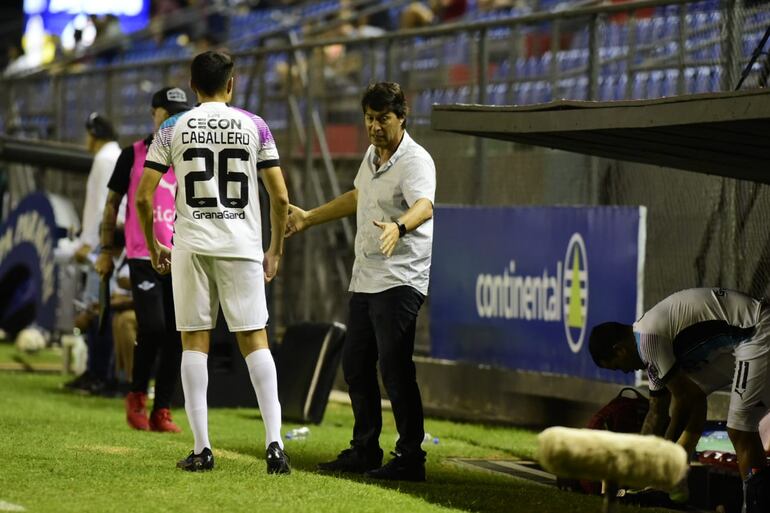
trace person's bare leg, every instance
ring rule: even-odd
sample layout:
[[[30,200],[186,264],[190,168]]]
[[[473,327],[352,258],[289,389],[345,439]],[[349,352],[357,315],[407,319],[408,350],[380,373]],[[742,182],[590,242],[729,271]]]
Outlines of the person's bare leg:
[[[728,434],[736,452],[741,477],[744,478],[749,474],[752,468],[763,468],[766,464],[766,459],[761,439],[758,432],[749,432],[728,428]]]

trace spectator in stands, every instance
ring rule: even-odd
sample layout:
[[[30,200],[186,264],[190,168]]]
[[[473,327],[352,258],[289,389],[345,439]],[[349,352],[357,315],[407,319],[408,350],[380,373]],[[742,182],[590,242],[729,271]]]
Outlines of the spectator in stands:
[[[149,258],[150,254],[135,210],[135,196],[141,178],[147,151],[154,138],[152,134],[123,149],[109,181],[109,190],[102,220],[101,241],[102,249],[95,267],[103,279],[113,272],[113,264],[110,249],[114,244],[114,232],[119,205],[127,194],[126,225],[126,247],[138,329],[137,343],[135,347],[133,374],[131,390],[126,397],[126,420],[133,429],[180,433],[179,427],[172,421],[170,410],[171,399],[179,379],[179,370],[181,359],[181,339],[176,327],[171,279],[171,275],[160,275],[153,268]],[[154,197],[154,223],[155,237],[165,245],[171,246],[175,213],[174,200],[176,180],[172,169],[166,172]],[[190,109],[185,92],[180,88],[165,87],[152,96],[152,115],[155,132],[170,117]],[[156,360],[159,360],[155,383],[155,399],[149,419],[147,412],[148,388]]]
[[[391,15],[391,8],[387,8],[374,11],[367,15],[359,16],[356,24],[360,27],[361,26],[371,27],[379,29],[383,33],[388,32],[397,28],[397,22]],[[371,7],[381,5],[379,2],[373,2],[368,5],[359,5],[356,9],[359,13],[365,10],[369,10]]]
[[[408,107],[403,92],[397,83],[381,82],[369,86],[363,96],[362,103],[365,124],[371,143],[361,164],[352,190],[317,208],[307,211],[291,205],[287,234],[291,235],[318,224],[356,214],[357,223],[348,330],[343,353],[343,370],[349,390],[355,420],[351,447],[341,452],[336,460],[318,465],[324,471],[363,473],[372,478],[420,481],[425,479],[425,453],[421,447],[424,436],[423,410],[412,357],[417,315],[427,293],[430,267],[433,226],[432,220],[435,189],[435,167],[431,156],[406,133]],[[383,382],[390,398],[399,435],[393,460],[380,468],[383,454],[379,444],[382,422],[377,370],[378,359]]]
[[[346,45],[341,43],[337,43],[318,47],[314,47],[311,54],[312,66],[312,76],[307,77],[314,85],[316,94],[323,94],[324,88],[330,88],[335,91],[345,88],[358,88],[358,81],[357,76],[362,66],[362,57],[359,51],[348,52]],[[353,11],[343,7],[339,12],[326,16],[321,21],[306,25],[303,29],[305,39],[309,41],[348,38],[358,37],[358,30],[353,23],[354,16]],[[303,82],[297,65],[290,67],[287,62],[277,62],[275,68],[280,87],[287,87],[289,80],[289,73],[292,73],[293,87],[295,94],[303,89]]]
[[[735,447],[746,496],[747,513],[770,512],[770,474],[758,429],[760,420],[770,409],[770,309],[767,304],[738,292],[717,288],[699,288],[681,291],[671,295],[653,307],[632,325],[610,322],[595,326],[589,338],[589,348],[594,361],[599,367],[627,372],[644,369],[648,377],[651,397],[650,409],[643,427],[643,434],[661,434],[684,447],[688,455],[693,454],[705,424],[707,409],[707,395],[732,383],[727,423],[729,437]],[[687,500],[686,479],[671,497]],[[668,397],[671,401],[669,422]]]
[[[178,25],[179,13],[188,3],[184,0],[153,0],[151,7],[151,17],[149,27],[151,33],[152,33],[156,43],[161,43],[165,37],[177,32],[184,32],[186,28]]]
[[[191,40],[196,41],[203,37],[207,37],[213,40],[220,34],[228,34],[229,18],[223,11],[220,0],[188,0],[189,9],[194,12],[195,16],[188,29],[188,34]]]
[[[213,50],[221,48],[221,43],[220,38],[211,33],[204,33],[203,35],[193,40],[192,45],[192,53],[197,55],[206,51]]]
[[[4,71],[3,76],[12,76],[22,59],[23,53],[19,45],[12,44],[7,47],[5,57],[2,66]]]
[[[436,24],[454,22],[460,20],[465,14],[467,10],[467,0],[430,0],[427,5],[422,2],[414,2],[406,6],[401,14],[401,29],[409,29],[422,27]]]
[[[100,17],[92,14],[90,19],[96,30],[93,46],[98,48],[98,56],[109,62],[119,53],[119,38],[123,35],[119,20],[114,14],[108,14]]]
[[[477,0],[477,9],[480,11],[492,11],[500,9],[507,9],[513,7],[520,7],[527,8],[528,6],[524,0]]]

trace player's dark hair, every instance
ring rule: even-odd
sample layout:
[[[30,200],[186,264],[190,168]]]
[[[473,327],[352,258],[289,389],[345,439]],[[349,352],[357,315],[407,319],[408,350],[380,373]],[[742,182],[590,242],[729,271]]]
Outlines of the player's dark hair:
[[[589,337],[589,350],[595,364],[599,366],[614,356],[614,346],[624,339],[628,337],[629,332],[632,328],[629,325],[616,322],[606,322],[595,326],[592,330]]]
[[[111,122],[106,118],[97,112],[92,112],[86,120],[86,130],[95,138],[108,141],[112,141],[117,140],[117,134]]]
[[[226,53],[215,51],[206,51],[196,56],[191,63],[191,84],[193,88],[207,96],[213,96],[224,90],[228,81],[232,76],[234,65],[232,58]]]
[[[377,82],[369,85],[366,90],[362,98],[361,104],[364,114],[368,107],[375,111],[387,111],[392,112],[399,118],[404,118],[403,127],[407,126],[406,118],[409,109],[403,92],[399,84],[394,82]]]

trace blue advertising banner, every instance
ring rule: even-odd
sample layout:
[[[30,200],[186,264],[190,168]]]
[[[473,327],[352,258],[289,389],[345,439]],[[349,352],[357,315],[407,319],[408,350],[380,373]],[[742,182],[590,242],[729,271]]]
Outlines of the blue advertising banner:
[[[41,193],[33,193],[23,199],[0,227],[0,294],[0,322],[2,326],[23,311],[33,311],[36,324],[51,331],[55,322],[57,296],[55,292],[57,287],[54,258],[54,250],[58,237],[53,209],[47,197]]]
[[[434,250],[431,272],[431,337],[432,357],[487,364],[514,369],[537,371],[633,385],[635,376],[600,369],[593,363],[588,350],[587,339],[592,325],[611,320],[632,324],[641,314],[646,211],[643,207],[462,207],[437,206],[435,214]]]

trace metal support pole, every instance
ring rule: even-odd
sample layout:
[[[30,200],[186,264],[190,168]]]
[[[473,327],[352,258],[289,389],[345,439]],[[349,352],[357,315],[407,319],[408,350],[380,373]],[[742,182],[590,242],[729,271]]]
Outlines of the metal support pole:
[[[290,171],[294,164],[294,132],[297,128],[295,124],[295,119],[291,112],[292,107],[291,102],[294,96],[294,80],[293,76],[296,63],[293,52],[288,52],[288,69],[287,73],[285,97],[287,117],[286,142],[284,151],[285,155],[286,166],[285,170],[288,176],[292,176]]]
[[[105,100],[104,112],[108,119],[115,123],[112,98],[113,96],[113,71],[108,69],[106,74],[105,89],[105,95],[104,102]],[[93,74],[92,77],[96,77]]]
[[[393,45],[394,39],[388,39],[386,43],[385,50],[385,81],[393,81]]]
[[[686,21],[686,5],[682,3],[679,7],[678,32],[678,38],[677,45],[678,49],[677,60],[678,73],[677,86],[676,90],[678,95],[682,95],[685,94],[686,84],[685,80],[686,58],[686,44],[688,27]]]
[[[477,71],[478,97],[478,104],[485,104],[487,100],[488,72],[489,66],[489,56],[487,34],[487,30],[482,28],[479,32],[478,48]]]
[[[560,20],[553,20],[551,28],[551,58],[550,69],[551,95],[552,99],[558,99],[557,96],[558,81],[559,75],[558,61],[557,57],[560,49]]]
[[[743,17],[742,0],[723,0],[723,15],[725,20],[722,37],[723,41],[722,50],[722,56],[723,68],[721,78],[721,90],[726,91],[732,90],[738,80],[741,54],[743,33],[741,29],[743,25]]]
[[[254,65],[259,67],[256,73],[259,77],[258,83],[257,112],[264,116],[266,90],[267,88],[266,81],[266,75],[265,70],[267,58],[264,54],[259,56]]]
[[[631,99],[633,92],[633,84],[635,79],[636,73],[635,67],[637,46],[636,42],[637,32],[637,24],[636,11],[632,11],[629,13],[628,26],[628,44],[626,68],[627,79],[625,93],[625,99]]]
[[[63,93],[64,95],[63,79],[59,76],[54,76],[52,85],[54,101],[53,110],[54,132],[53,136],[55,140],[62,141],[64,134],[64,108]],[[6,112],[10,112],[10,110],[6,110]]]
[[[478,88],[477,97],[478,103],[484,105],[487,101],[487,94],[489,59],[487,33],[487,29],[481,29],[478,34],[477,69],[477,82]],[[475,204],[484,204],[486,197],[487,165],[487,143],[485,138],[479,137],[475,137],[476,166],[475,199]]]
[[[313,191],[311,177],[313,171],[313,132],[309,128],[312,122],[313,82],[311,78],[313,74],[313,59],[306,59],[307,73],[308,79],[305,84],[305,102],[304,117],[305,135],[305,167],[303,179],[303,186],[305,198],[312,198]],[[303,258],[303,277],[302,281],[304,293],[301,298],[302,312],[302,321],[311,320],[312,304],[311,292],[315,289],[313,285],[312,251],[313,241],[312,230],[304,233]]]
[[[588,87],[587,100],[596,100],[598,97],[598,83],[600,63],[598,32],[598,28],[599,16],[595,14],[591,16],[589,27],[589,44],[588,75]]]
[[[245,90],[244,103],[244,108],[249,109],[251,101],[252,93],[254,89],[255,85],[254,83],[259,63],[261,61],[262,55],[253,59],[248,76]],[[261,113],[260,109],[256,111]],[[290,83],[290,76],[288,80]]]

